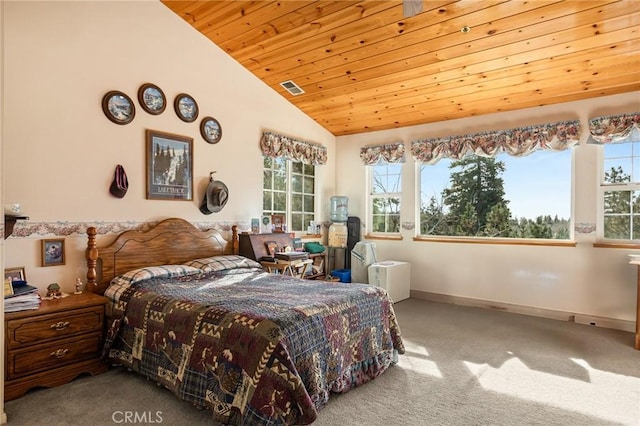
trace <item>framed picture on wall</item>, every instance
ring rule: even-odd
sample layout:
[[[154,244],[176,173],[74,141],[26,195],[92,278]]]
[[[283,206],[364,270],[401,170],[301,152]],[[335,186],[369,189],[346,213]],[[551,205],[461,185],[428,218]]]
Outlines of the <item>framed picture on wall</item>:
[[[110,91],[103,96],[102,103],[102,108],[104,113],[109,120],[117,124],[124,125],[129,123],[135,118],[135,107],[130,97],[120,91]]]
[[[138,100],[142,108],[148,113],[154,115],[159,115],[166,109],[166,98],[164,92],[156,85],[149,83],[145,83],[139,88],[138,95]]]
[[[42,266],[50,266],[65,265],[65,239],[42,239],[41,242],[41,254]]]
[[[147,129],[146,134],[146,147],[147,199],[164,200],[193,200],[193,138]]]
[[[176,113],[180,119],[186,122],[192,122],[196,120],[198,116],[199,112],[198,105],[194,98],[189,95],[185,93],[180,93],[182,94],[177,95],[174,102],[174,108]]]
[[[201,134],[205,141],[211,144],[215,144],[219,142],[222,134],[222,130],[219,122],[215,118],[211,117],[206,117],[201,121],[200,130]]]
[[[273,228],[273,232],[275,232],[279,233],[284,232],[284,230],[285,216],[281,214],[273,214],[275,215],[271,215],[271,220]]]

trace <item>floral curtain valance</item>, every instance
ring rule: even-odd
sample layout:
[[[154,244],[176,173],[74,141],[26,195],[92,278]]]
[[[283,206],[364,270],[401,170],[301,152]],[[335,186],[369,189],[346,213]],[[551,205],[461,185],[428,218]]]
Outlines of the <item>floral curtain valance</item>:
[[[598,144],[617,143],[640,141],[640,112],[632,113],[597,117],[589,120],[589,125],[590,135],[588,143]]]
[[[524,156],[541,149],[560,151],[578,144],[580,136],[580,124],[577,120],[503,130],[493,131],[460,136],[417,140],[412,142],[411,149],[414,160],[429,164],[436,164],[441,158],[461,159],[470,154],[487,157],[492,157],[504,152],[514,156]]]
[[[361,148],[360,157],[365,165],[374,165],[380,162],[395,163],[405,163],[405,148],[403,142],[398,142],[390,144],[371,146]]]
[[[268,157],[275,158],[283,157],[296,162],[300,162],[305,164],[320,165],[326,164],[327,160],[327,150],[324,146],[307,142],[270,132],[263,132],[260,142],[260,146],[263,154]]]

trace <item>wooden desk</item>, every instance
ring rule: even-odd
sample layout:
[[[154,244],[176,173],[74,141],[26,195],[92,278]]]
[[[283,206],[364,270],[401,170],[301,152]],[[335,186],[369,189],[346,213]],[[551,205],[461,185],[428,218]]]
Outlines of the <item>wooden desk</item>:
[[[274,262],[260,261],[261,265],[270,273],[273,273],[293,276],[299,278],[304,278],[308,268],[313,263],[313,259],[299,259],[287,261],[287,260],[278,259]]]
[[[272,233],[268,234],[239,234],[239,255],[258,261],[263,257],[269,255],[266,247],[265,242],[270,241],[274,241],[278,246],[278,251],[282,251],[285,246],[293,247],[293,239],[291,234],[287,233]]]

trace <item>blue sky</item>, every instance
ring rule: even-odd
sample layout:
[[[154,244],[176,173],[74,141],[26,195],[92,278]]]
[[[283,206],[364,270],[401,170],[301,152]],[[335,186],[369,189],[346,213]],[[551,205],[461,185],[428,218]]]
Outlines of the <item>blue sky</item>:
[[[506,154],[499,155],[497,159],[505,163],[505,171],[503,175],[505,194],[505,198],[510,201],[509,206],[513,216],[522,217],[533,219],[541,215],[569,219],[571,210],[571,149],[560,152],[555,152],[539,150],[530,155],[523,157],[513,157]],[[427,171],[423,174],[421,185],[423,201],[434,194],[438,199],[442,189],[449,186],[450,160],[440,160],[435,166],[425,166]]]
[[[604,169],[608,171],[612,168],[622,167],[624,173],[630,176],[633,182],[637,182],[640,181],[640,142],[638,143],[631,143],[611,144],[605,145],[604,153],[605,157],[604,164]]]

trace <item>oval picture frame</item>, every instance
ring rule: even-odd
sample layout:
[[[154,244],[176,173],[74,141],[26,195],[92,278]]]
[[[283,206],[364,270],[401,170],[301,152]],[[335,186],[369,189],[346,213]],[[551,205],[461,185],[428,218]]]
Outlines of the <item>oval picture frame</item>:
[[[154,115],[158,115],[165,111],[166,105],[166,98],[164,92],[157,86],[151,83],[145,83],[138,89],[138,100],[142,108],[148,113]]]
[[[211,144],[217,144],[221,139],[222,133],[222,129],[220,123],[214,117],[207,117],[203,118],[200,124],[200,131],[202,136],[205,141]]]
[[[174,108],[176,113],[180,119],[186,122],[192,122],[196,120],[198,116],[199,111],[197,103],[193,97],[185,93],[181,93],[176,96],[174,103]]]
[[[117,124],[124,125],[129,123],[135,118],[135,105],[129,96],[120,91],[109,91],[103,96],[102,103],[102,108],[104,113],[109,120]]]

